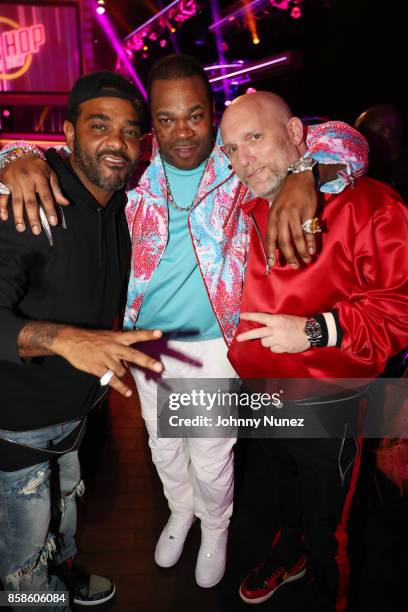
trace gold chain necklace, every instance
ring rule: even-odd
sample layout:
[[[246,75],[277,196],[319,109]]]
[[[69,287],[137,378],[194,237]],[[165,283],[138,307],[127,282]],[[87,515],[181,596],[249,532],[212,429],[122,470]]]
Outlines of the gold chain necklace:
[[[198,196],[203,178],[207,167],[208,159],[201,175],[199,183],[197,188],[196,193],[192,202],[188,207],[182,207],[177,204],[174,199],[170,186],[166,170],[165,165],[162,158],[162,162],[166,184],[166,190],[167,202],[176,210],[182,212],[189,212],[197,205],[198,201]]]

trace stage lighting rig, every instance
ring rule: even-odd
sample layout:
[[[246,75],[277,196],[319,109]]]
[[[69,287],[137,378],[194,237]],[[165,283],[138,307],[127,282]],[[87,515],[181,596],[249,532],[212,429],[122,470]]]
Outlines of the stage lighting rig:
[[[125,50],[128,55],[136,56],[136,54],[141,53],[146,45],[152,46],[152,43],[162,47],[166,45],[162,42],[176,33],[178,27],[196,14],[198,9],[198,2],[195,0],[175,0],[167,6],[141,25],[124,39],[124,46]]]

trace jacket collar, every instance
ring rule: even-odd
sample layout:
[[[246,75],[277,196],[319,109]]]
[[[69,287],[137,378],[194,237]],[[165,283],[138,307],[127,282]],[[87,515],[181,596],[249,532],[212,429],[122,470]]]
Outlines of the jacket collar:
[[[210,192],[216,189],[223,183],[231,178],[235,173],[228,168],[229,163],[228,159],[222,149],[222,143],[219,131],[212,151],[208,160],[205,172],[198,195],[198,200],[202,199]],[[163,167],[157,140],[154,134],[149,134],[144,137],[142,142],[141,161],[143,164],[149,163],[141,177],[139,184],[139,190],[143,190],[148,183],[151,191],[151,179],[156,177],[158,186],[160,187],[160,195],[166,200],[166,190]]]
[[[268,200],[267,199],[258,197],[243,203],[241,206],[241,208],[246,215],[250,216],[254,211],[257,207],[262,207],[260,206],[268,205],[269,207]]]

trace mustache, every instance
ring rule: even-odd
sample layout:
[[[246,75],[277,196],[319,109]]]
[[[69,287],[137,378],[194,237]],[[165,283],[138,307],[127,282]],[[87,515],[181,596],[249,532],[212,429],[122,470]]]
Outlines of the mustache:
[[[106,155],[112,155],[116,157],[118,157],[125,161],[126,163],[130,163],[130,159],[128,158],[126,154],[119,150],[105,150],[98,152],[96,156],[98,160],[103,156]]]
[[[258,170],[258,168],[254,168],[250,170],[248,170],[245,174],[245,180],[250,180],[252,174]]]
[[[177,148],[188,148],[192,146],[198,146],[199,144],[200,143],[195,141],[189,140],[191,141],[183,142],[181,141],[173,144],[172,148],[174,149]]]

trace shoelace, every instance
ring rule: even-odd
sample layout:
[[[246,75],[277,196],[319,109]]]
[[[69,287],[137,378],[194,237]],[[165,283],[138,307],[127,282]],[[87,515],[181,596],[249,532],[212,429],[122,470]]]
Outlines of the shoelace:
[[[285,572],[285,568],[284,567],[280,567],[276,569],[275,569],[273,573],[263,578],[263,585],[266,589],[269,585],[268,584],[268,582],[272,580],[280,574]]]

